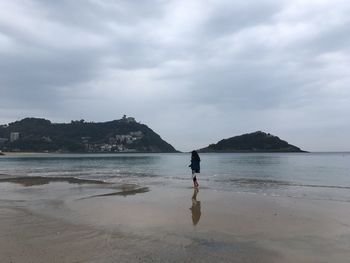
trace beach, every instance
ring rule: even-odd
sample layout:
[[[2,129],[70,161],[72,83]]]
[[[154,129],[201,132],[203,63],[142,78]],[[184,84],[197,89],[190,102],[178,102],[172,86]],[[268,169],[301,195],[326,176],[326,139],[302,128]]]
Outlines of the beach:
[[[285,187],[276,189],[289,194],[270,194],[270,190],[276,188],[276,182],[266,181],[264,187],[268,184],[269,191],[246,191],[246,184],[241,190],[229,191],[217,189],[211,181],[199,176],[200,187],[198,191],[192,188],[190,176],[185,180],[166,180],[162,177],[134,177],[130,173],[122,179],[97,180],[101,175],[89,179],[85,176],[41,176],[37,170],[26,176],[15,175],[10,178],[2,172],[0,183],[0,262],[347,262],[350,255],[349,243],[350,239],[350,202],[338,198],[304,198],[305,193],[311,192],[311,196],[315,196],[315,188],[302,186],[292,186],[294,195]],[[334,188],[318,188],[323,197],[334,192]],[[44,174],[50,174],[46,166]]]
[[[32,200],[22,200],[18,195],[11,200],[1,201],[0,215],[1,245],[0,262],[211,262],[215,261],[220,262],[347,262],[350,254],[348,246],[350,238],[350,228],[349,223],[350,207],[348,203],[339,203],[319,201],[302,202],[290,198],[274,197],[263,197],[246,193],[222,193],[207,189],[199,189],[196,202],[200,202],[200,211],[192,211],[194,190],[190,188],[180,189],[152,189],[146,193],[128,192],[124,195],[101,196],[90,198],[83,193],[89,194],[91,185],[84,192],[84,185],[79,185],[81,196],[69,199],[52,198],[68,183],[52,183],[37,187],[36,191],[51,191],[51,198],[47,200],[35,199],[33,189],[27,186],[14,186],[13,191],[19,191],[21,196],[28,194]],[[107,193],[111,189],[102,189]]]

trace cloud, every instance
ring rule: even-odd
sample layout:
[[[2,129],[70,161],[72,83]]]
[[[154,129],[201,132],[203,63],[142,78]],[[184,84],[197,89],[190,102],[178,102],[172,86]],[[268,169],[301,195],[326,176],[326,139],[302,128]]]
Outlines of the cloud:
[[[350,4],[344,0],[326,1],[271,0],[252,1],[217,1],[181,0],[175,1],[149,0],[140,2],[99,0],[81,1],[60,1],[27,0],[23,1],[5,1],[0,3],[0,122],[7,122],[31,115],[49,118],[55,121],[68,121],[81,118],[97,121],[119,118],[123,114],[133,115],[153,128],[172,144],[182,150],[203,147],[222,138],[261,129],[278,135],[308,150],[344,150],[350,148],[350,144],[344,144],[350,127],[349,106],[350,94],[348,69],[350,65],[350,37],[348,33]],[[329,140],[332,133],[337,134],[337,140]]]

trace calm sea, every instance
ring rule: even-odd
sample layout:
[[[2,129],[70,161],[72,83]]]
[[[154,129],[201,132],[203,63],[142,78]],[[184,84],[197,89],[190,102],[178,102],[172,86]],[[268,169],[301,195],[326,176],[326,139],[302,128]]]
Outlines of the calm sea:
[[[243,192],[260,195],[266,195],[306,199],[329,200],[341,202],[350,202],[350,153],[236,153],[232,154],[201,154],[201,172],[198,178],[202,189],[211,189],[217,191],[228,191]],[[60,177],[64,176],[107,181],[118,183],[133,183],[153,187],[191,187],[191,172],[188,166],[190,162],[190,154],[31,154],[20,156],[0,156],[0,178],[24,176],[37,176]]]

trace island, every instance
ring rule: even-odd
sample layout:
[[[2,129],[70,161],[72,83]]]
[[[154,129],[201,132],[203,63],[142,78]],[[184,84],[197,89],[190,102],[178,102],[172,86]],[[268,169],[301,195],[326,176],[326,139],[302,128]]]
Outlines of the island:
[[[254,152],[305,152],[298,147],[290,144],[287,142],[274,135],[260,131],[250,133],[237,136],[222,140],[215,144],[211,144],[207,147],[198,150],[198,152]]]
[[[146,125],[138,122],[132,117],[127,117],[125,114],[121,119],[104,122],[87,122],[84,120],[74,120],[69,123],[53,123],[49,120],[40,118],[27,118],[4,125],[0,125],[0,150],[4,152],[77,152],[81,153],[132,152],[178,152],[174,147],[165,141],[156,133]]]

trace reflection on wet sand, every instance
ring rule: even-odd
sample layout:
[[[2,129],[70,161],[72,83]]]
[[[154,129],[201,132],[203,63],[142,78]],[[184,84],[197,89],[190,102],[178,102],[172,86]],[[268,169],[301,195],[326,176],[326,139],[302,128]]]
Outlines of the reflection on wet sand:
[[[149,192],[149,188],[147,187],[139,187],[141,188],[129,189],[124,189],[121,191],[109,193],[97,195],[95,195],[88,198],[97,197],[101,197],[114,196],[123,196],[125,197],[131,195],[136,195],[136,194]],[[88,199],[87,198],[83,198],[86,199]]]
[[[192,215],[192,219],[193,225],[197,225],[200,219],[201,215],[201,202],[197,200],[197,195],[199,191],[198,189],[194,189],[194,192],[192,198],[192,207],[190,208]]]
[[[22,177],[6,178],[0,179],[0,183],[13,183],[20,184],[27,187],[32,186],[36,186],[48,184],[52,182],[65,182],[71,184],[110,184],[108,183],[103,181],[97,180],[83,179],[72,177],[53,177],[33,176],[24,176],[26,177]]]

